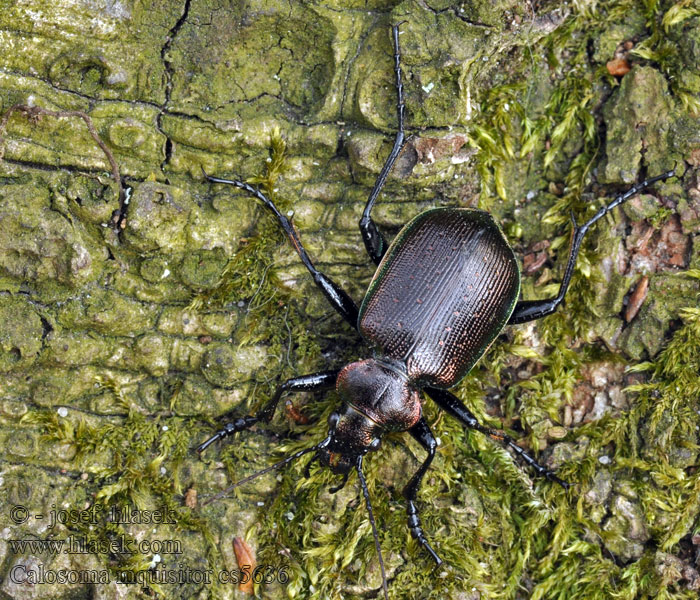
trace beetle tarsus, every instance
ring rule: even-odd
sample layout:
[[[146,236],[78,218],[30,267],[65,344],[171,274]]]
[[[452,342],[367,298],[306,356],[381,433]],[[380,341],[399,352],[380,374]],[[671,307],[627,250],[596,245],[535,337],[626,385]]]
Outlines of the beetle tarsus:
[[[442,560],[430,545],[424,534],[416,505],[411,499],[407,503],[408,525],[412,537],[418,541],[426,550],[431,556],[438,566],[444,562]]]
[[[675,175],[675,168],[662,174],[646,179],[615,198],[612,202],[598,210],[594,216],[580,226],[577,223],[572,211],[573,232],[568,261],[558,294],[554,299],[531,301],[521,301],[517,303],[509,319],[508,324],[518,324],[536,320],[553,313],[563,301],[571,280],[580,248],[586,233],[591,226],[615,208],[646,188],[659,181],[665,180]]]
[[[343,475],[343,478],[341,482],[336,486],[331,487],[329,488],[329,492],[330,494],[334,494],[344,488],[348,480],[349,476],[349,472]]]
[[[555,472],[535,462],[529,463],[531,462],[526,461],[534,468],[538,475],[544,477],[548,480],[561,486],[566,490],[567,490],[571,487],[570,483],[558,477]],[[532,458],[528,456],[528,460]]]
[[[407,523],[412,535],[428,552],[439,566],[443,562],[430,545],[422,529],[417,507],[415,502],[422,478],[427,471],[435,455],[437,447],[437,442],[430,429],[425,418],[421,417],[417,423],[407,431],[413,436],[429,454],[403,490],[403,494],[407,501]]]
[[[239,418],[232,422],[225,424],[222,429],[197,447],[197,452],[200,453],[217,441],[249,428],[259,421],[258,417],[249,415],[245,417]]]
[[[550,471],[549,471],[547,475],[546,474],[547,479],[556,483],[563,487],[565,491],[567,491],[571,488],[571,484],[568,482],[559,478]]]
[[[197,447],[197,452],[200,453],[217,441],[249,428],[256,423],[261,422],[268,423],[272,420],[275,411],[283,394],[287,392],[312,391],[330,388],[334,386],[339,370],[331,370],[302,376],[290,379],[279,385],[269,402],[255,414],[236,419],[231,423],[227,423],[221,430]]]

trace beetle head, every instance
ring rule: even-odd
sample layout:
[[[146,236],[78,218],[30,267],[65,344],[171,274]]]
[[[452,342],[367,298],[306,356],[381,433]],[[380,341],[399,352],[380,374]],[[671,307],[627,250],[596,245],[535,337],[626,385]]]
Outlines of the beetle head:
[[[418,392],[399,365],[390,363],[387,359],[375,358],[351,363],[342,369],[337,378],[336,386],[343,403],[342,410],[329,416],[329,428],[328,443],[318,451],[317,455],[323,465],[328,466],[334,473],[347,474],[356,465],[358,458],[364,456],[367,452],[379,449],[382,436],[388,431],[400,431],[408,429],[420,418],[421,412]]]
[[[331,415],[329,423],[332,440],[329,450],[356,458],[363,455],[368,451],[379,449],[381,437],[387,432],[408,430],[421,418],[421,406],[419,392],[406,373],[404,365],[383,357],[378,357],[348,364],[339,373],[336,382],[336,389],[343,402],[343,409],[339,414]]]
[[[335,412],[330,415],[328,422],[329,426],[328,443],[325,447],[319,449],[317,455],[322,465],[329,467],[334,473],[346,475],[356,466],[358,457],[363,456],[369,451],[375,451],[379,449],[383,432],[377,424],[350,405],[346,404],[340,413]]]

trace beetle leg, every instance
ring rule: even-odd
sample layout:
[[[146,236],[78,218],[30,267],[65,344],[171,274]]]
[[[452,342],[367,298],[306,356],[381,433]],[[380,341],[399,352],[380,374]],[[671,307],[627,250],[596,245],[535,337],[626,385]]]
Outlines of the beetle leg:
[[[428,456],[403,490],[403,494],[407,500],[408,525],[412,536],[424,547],[439,566],[443,561],[432,548],[424,535],[415,502],[422,478],[427,471],[435,455],[437,443],[425,419],[421,417],[417,423],[408,430],[412,437],[418,441],[428,452]]]
[[[267,404],[254,415],[250,415],[240,418],[228,423],[214,435],[198,446],[196,451],[200,453],[213,443],[249,428],[259,422],[270,423],[282,395],[287,392],[311,391],[332,388],[335,384],[339,370],[335,370],[306,375],[290,379],[278,386],[275,393]]]
[[[379,264],[388,246],[386,241],[371,217],[372,208],[387,179],[388,175],[396,160],[400,154],[405,142],[404,117],[405,106],[403,92],[402,75],[400,63],[399,24],[392,26],[394,53],[394,68],[396,76],[398,128],[393,147],[376,181],[367,201],[359,226],[368,254],[375,264]]]
[[[572,214],[573,228],[573,234],[570,252],[564,276],[557,296],[553,299],[533,301],[521,301],[517,303],[507,324],[518,324],[538,319],[554,312],[563,300],[569,285],[583,238],[591,226],[614,208],[654,183],[674,176],[674,169],[660,175],[645,180],[634,186],[624,193],[618,196],[607,206],[603,207],[587,222],[579,226]]]
[[[425,388],[424,390],[439,407],[468,427],[476,430],[499,442],[504,446],[510,448],[541,476],[545,477],[549,480],[557,483],[566,489],[570,487],[569,483],[556,476],[554,472],[541,465],[523,449],[515,443],[513,439],[502,431],[492,429],[480,424],[476,418],[456,396],[448,391],[436,388]]]
[[[357,306],[347,293],[337,284],[324,274],[316,269],[301,242],[292,224],[286,216],[281,213],[271,200],[264,195],[260,190],[242,181],[224,179],[211,176],[204,172],[205,176],[209,182],[229,184],[244,190],[264,203],[266,207],[274,213],[292,245],[306,267],[313,277],[315,284],[319,287],[333,307],[353,328],[357,328],[358,312]]]
[[[350,473],[351,472],[346,472],[348,473],[345,473],[341,482],[337,485],[329,488],[329,492],[330,494],[334,494],[344,488],[348,480]]]

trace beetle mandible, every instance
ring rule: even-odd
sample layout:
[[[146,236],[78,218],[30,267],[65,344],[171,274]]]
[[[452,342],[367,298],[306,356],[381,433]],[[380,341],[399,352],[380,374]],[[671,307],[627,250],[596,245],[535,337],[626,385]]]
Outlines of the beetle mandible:
[[[514,252],[491,216],[482,210],[461,208],[435,208],[420,214],[402,228],[389,246],[371,217],[371,211],[393,165],[405,144],[402,73],[400,63],[399,24],[392,27],[397,98],[398,129],[391,152],[368,198],[359,226],[368,254],[378,267],[359,309],[349,295],[314,266],[291,223],[261,191],[244,182],[205,175],[210,182],[233,185],[258,198],[276,216],[287,237],[328,301],[374,348],[374,357],[346,365],[342,368],[292,378],[279,385],[270,401],[258,413],[233,420],[196,449],[201,452],[214,442],[261,423],[270,422],[283,393],[336,388],[344,405],[329,417],[327,438],[235,484],[232,488],[310,452],[335,473],[344,475],[341,484],[331,491],[342,489],[353,467],[357,471],[369,513],[382,573],[384,596],[388,599],[386,578],[372,510],[362,468],[364,455],[379,448],[384,433],[407,431],[427,451],[427,457],[404,488],[408,525],[412,534],[439,566],[443,561],[429,543],[421,527],[416,500],[421,482],[435,455],[437,443],[422,413],[420,391],[425,392],[439,407],[467,427],[478,430],[510,448],[540,475],[567,488],[569,484],[540,464],[503,432],[485,427],[449,389],[457,384],[470,370],[506,326],[536,320],[554,312],[564,299],[584,236],[591,226],[607,213],[653,183],[674,176],[673,170],[642,181],[597,211],[593,217],[579,226],[573,217],[573,235],[565,272],[556,298],[519,302],[520,272]]]

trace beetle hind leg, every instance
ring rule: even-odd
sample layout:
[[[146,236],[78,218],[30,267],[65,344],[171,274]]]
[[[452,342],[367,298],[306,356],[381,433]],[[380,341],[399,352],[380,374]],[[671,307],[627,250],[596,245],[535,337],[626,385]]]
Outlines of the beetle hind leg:
[[[571,487],[569,483],[561,479],[551,470],[541,465],[523,449],[515,443],[513,439],[502,431],[492,429],[482,425],[458,398],[448,391],[436,388],[425,388],[425,391],[439,407],[471,429],[475,429],[514,451],[520,457],[539,475],[560,485],[565,489]]]
[[[426,549],[438,566],[442,564],[442,560],[430,545],[426,538],[422,529],[417,507],[415,503],[422,478],[427,471],[435,455],[437,447],[437,442],[424,418],[422,418],[412,427],[407,431],[427,450],[429,454],[403,490],[403,494],[407,501],[407,509],[408,525],[412,536]]]
[[[552,299],[532,301],[521,301],[517,303],[508,323],[509,325],[523,323],[538,319],[553,313],[563,301],[571,279],[581,244],[587,231],[592,225],[617,206],[622,204],[641,191],[658,181],[663,181],[675,175],[674,169],[659,175],[645,180],[616,197],[611,203],[603,207],[590,219],[581,225],[577,224],[572,213],[573,233],[569,256],[563,279],[557,296]]]
[[[385,183],[389,173],[405,144],[404,118],[405,108],[400,60],[399,29],[400,24],[392,26],[394,53],[394,69],[396,77],[398,129],[393,147],[376,181],[367,201],[359,226],[367,252],[375,264],[379,264],[389,245],[370,216],[374,204]]]
[[[200,453],[217,441],[249,428],[259,422],[269,423],[271,420],[283,394],[287,392],[313,391],[334,387],[339,370],[316,373],[289,379],[277,387],[275,393],[267,404],[254,415],[237,418],[232,422],[227,423],[216,433],[197,447],[197,452]]]

